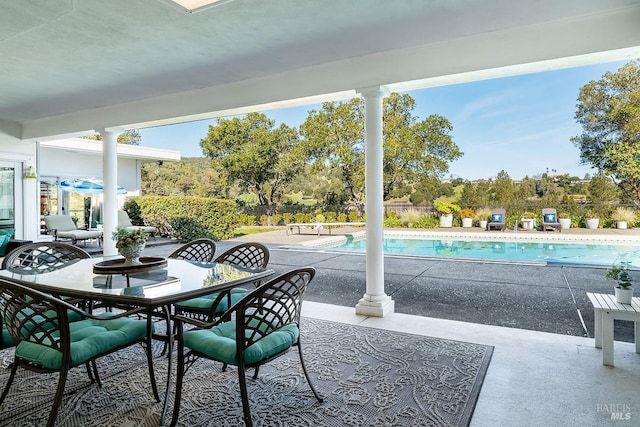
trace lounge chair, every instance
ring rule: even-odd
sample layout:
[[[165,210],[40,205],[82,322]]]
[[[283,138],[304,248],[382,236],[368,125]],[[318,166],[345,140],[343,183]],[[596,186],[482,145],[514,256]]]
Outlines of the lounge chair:
[[[124,228],[128,230],[133,231],[138,229],[142,229],[146,233],[150,234],[155,240],[155,233],[157,232],[157,228],[153,226],[139,226],[133,225],[126,211],[120,210],[118,212],[118,227]]]
[[[492,212],[490,220],[487,224],[487,231],[491,231],[492,229],[496,229],[503,232],[506,228],[506,224],[505,220],[506,214],[506,210],[503,208],[492,209]]]
[[[548,228],[555,229],[561,232],[561,226],[559,222],[556,209],[552,208],[543,208],[542,211],[542,231],[546,231]]]
[[[90,230],[78,229],[70,216],[66,215],[50,215],[43,218],[48,233],[54,236],[55,241],[61,238],[64,239],[71,239],[72,244],[76,244],[79,240],[85,241],[91,239],[97,239],[99,247],[103,237],[103,232],[100,230]]]

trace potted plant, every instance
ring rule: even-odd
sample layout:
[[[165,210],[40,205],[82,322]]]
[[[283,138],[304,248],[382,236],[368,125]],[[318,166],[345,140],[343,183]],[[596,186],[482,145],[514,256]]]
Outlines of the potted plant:
[[[485,229],[486,229],[488,220],[491,216],[492,212],[490,208],[482,208],[478,209],[475,216],[475,219],[478,220],[479,226],[480,228]]]
[[[112,238],[116,243],[116,247],[118,251],[125,259],[124,265],[136,265],[141,264],[139,259],[144,249],[146,241],[150,235],[139,228],[132,230],[128,230],[122,227],[118,227],[112,234]]]
[[[447,228],[451,228],[453,221],[453,213],[459,211],[460,207],[453,203],[445,201],[440,200],[436,200],[434,204],[434,208],[440,216],[440,227]]]
[[[533,229],[535,226],[535,213],[529,211],[525,211],[522,215],[521,220],[523,229],[528,230]]]
[[[465,228],[471,228],[472,226],[473,219],[475,215],[475,213],[473,209],[469,208],[465,208],[460,211],[460,215],[462,220],[462,227]]]
[[[571,226],[571,217],[569,213],[565,212],[560,212],[558,216],[558,220],[562,229],[569,229]]]
[[[599,218],[595,211],[591,209],[588,209],[585,213],[585,222],[588,229],[597,229],[599,224]]]
[[[633,224],[636,218],[636,214],[634,210],[630,208],[621,207],[617,207],[613,213],[612,218],[616,223],[616,228],[621,229],[627,229],[629,223]]]
[[[632,299],[633,293],[632,283],[633,279],[628,272],[627,268],[623,263],[619,266],[613,266],[606,271],[606,278],[608,279],[617,281],[617,285],[614,289],[617,302],[626,304],[630,304]]]

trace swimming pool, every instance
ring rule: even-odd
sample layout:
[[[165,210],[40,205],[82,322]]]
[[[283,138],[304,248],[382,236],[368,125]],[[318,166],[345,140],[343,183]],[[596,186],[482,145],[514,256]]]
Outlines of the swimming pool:
[[[607,266],[624,262],[633,268],[640,268],[640,245],[623,244],[579,243],[520,241],[474,240],[428,239],[406,238],[393,238],[385,237],[383,247],[385,253],[394,254],[417,255],[444,258],[451,258],[555,264]],[[366,240],[353,240],[331,247],[331,249],[351,251],[365,251]]]

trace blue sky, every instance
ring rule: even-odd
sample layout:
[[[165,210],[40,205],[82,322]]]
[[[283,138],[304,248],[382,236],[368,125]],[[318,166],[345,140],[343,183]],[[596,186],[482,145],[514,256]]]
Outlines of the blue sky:
[[[582,177],[587,173],[594,174],[593,169],[579,164],[579,150],[570,142],[570,138],[579,134],[582,128],[574,120],[579,89],[591,80],[597,80],[607,71],[616,72],[627,61],[610,63],[452,85],[407,92],[417,101],[413,114],[422,120],[432,113],[444,116],[453,124],[452,138],[465,154],[451,164],[449,175],[469,180],[494,177],[503,169],[514,179],[538,175],[548,170]],[[206,136],[209,124],[216,125],[215,119],[140,130],[143,146],[180,150],[183,157],[198,157],[203,155],[198,142]],[[307,106],[267,111],[266,116],[276,121],[276,126],[282,123],[297,127],[306,119],[308,110],[321,108],[319,104]]]

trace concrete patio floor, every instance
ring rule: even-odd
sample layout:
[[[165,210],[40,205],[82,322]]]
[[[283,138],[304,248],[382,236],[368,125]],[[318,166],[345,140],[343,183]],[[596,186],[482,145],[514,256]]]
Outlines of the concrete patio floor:
[[[271,254],[270,266],[279,273],[303,265],[315,266],[318,272],[308,291],[304,308],[305,316],[449,339],[492,345],[495,349],[470,426],[587,426],[640,425],[640,358],[632,344],[633,328],[631,322],[616,322],[615,367],[602,366],[602,351],[594,347],[592,309],[585,292],[612,292],[612,283],[604,280],[604,270],[598,268],[558,267],[453,261],[385,256],[385,290],[395,301],[396,312],[381,319],[356,315],[354,307],[365,291],[364,256],[356,254],[338,254],[320,249],[310,249],[297,245],[309,239],[317,239],[317,235],[287,236],[282,230],[257,234],[218,243],[219,252],[241,241],[260,241],[269,246]],[[145,255],[166,256],[179,244],[159,240],[145,249]],[[640,234],[637,230],[628,230],[624,237]]]

